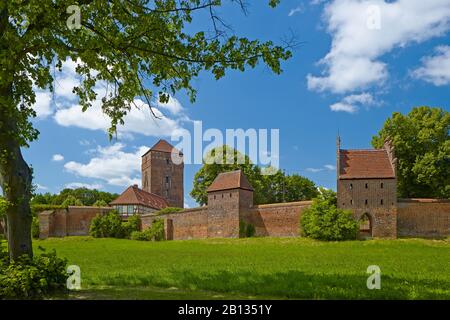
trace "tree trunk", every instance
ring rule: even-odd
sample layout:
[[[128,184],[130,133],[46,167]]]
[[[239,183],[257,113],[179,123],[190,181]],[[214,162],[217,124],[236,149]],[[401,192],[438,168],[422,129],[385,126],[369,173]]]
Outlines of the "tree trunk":
[[[29,202],[30,202],[32,187],[32,171],[24,160],[20,148],[20,135],[17,124],[17,107],[11,107],[11,86],[0,88],[0,183],[5,197],[8,202],[7,213],[7,233],[8,247],[10,259],[15,259],[24,254],[32,258],[32,251],[31,228],[32,216]]]

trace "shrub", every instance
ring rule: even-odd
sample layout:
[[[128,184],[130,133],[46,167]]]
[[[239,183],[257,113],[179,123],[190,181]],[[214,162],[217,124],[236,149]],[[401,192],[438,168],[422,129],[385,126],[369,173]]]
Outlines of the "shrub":
[[[127,222],[123,222],[119,214],[115,211],[112,211],[105,215],[97,215],[91,222],[90,231],[90,235],[96,238],[130,238],[132,231],[139,231],[141,222],[140,217],[137,215],[130,216]]]
[[[144,231],[140,232],[141,231],[136,231],[132,232],[130,237],[132,240],[147,241],[160,241],[164,240],[164,220],[160,219],[158,219],[153,221],[152,226],[148,229]]]
[[[321,194],[313,200],[311,207],[305,210],[301,217],[301,232],[304,236],[319,240],[334,241],[347,240],[356,239],[358,228],[357,222],[353,217],[351,211],[338,209],[336,206],[336,194],[330,190],[321,189]]]
[[[98,200],[92,204],[94,205],[92,206],[99,207],[106,207],[109,205],[105,202],[107,201],[102,200]]]
[[[132,233],[140,231],[141,225],[141,220],[139,215],[135,214],[135,215],[130,216],[126,222],[122,222],[123,236],[126,238],[130,238]]]
[[[124,238],[124,231],[122,225],[122,220],[120,216],[114,210],[105,215],[98,215],[91,221],[90,232],[91,235],[96,238],[104,238],[108,237],[117,238]]]
[[[254,225],[249,223],[247,223],[241,220],[239,226],[239,235],[241,238],[248,237],[252,237],[254,236],[256,231]]]
[[[32,233],[32,237],[36,239],[39,238],[40,231],[39,228],[39,221],[38,217],[33,216],[32,221],[31,231]]]
[[[155,212],[155,215],[161,215],[173,213],[179,212],[183,210],[183,208],[173,207],[167,207]]]
[[[144,231],[143,232],[139,231],[133,231],[130,236],[131,241],[132,240],[143,241],[148,241],[150,240],[148,236],[148,232]]]
[[[164,220],[160,219],[156,219],[158,220],[154,220],[151,227],[146,231],[148,231],[149,239],[155,241],[160,241],[164,240]]]
[[[66,285],[67,275],[66,270],[67,260],[58,258],[55,251],[48,253],[42,253],[31,259],[27,256],[23,256],[15,261],[10,262],[6,251],[0,242],[0,299],[34,298],[41,297],[57,290],[63,290]]]

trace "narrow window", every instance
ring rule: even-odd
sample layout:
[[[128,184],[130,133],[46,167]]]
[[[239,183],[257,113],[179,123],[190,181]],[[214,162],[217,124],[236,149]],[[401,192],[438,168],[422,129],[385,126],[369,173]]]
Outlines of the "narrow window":
[[[214,199],[216,199],[216,195],[214,195]]]
[[[169,176],[167,176],[165,177],[166,183],[169,183]]]
[[[382,182],[380,185],[381,190],[382,188],[383,190],[384,185]]]
[[[220,195],[223,197],[221,198],[224,198],[224,194]]]
[[[383,199],[381,199],[380,204],[383,205]]]
[[[368,189],[368,183],[366,183],[365,186],[366,189]]]
[[[368,204],[368,200],[366,199],[365,201],[365,205],[367,205]]]
[[[232,197],[232,193],[229,194],[230,198]]]
[[[350,186],[350,190],[354,189],[353,188],[353,184],[351,182]]]
[[[166,159],[166,164],[169,165],[170,163],[169,159],[167,157]]]
[[[353,200],[350,200],[350,204],[353,205]]]

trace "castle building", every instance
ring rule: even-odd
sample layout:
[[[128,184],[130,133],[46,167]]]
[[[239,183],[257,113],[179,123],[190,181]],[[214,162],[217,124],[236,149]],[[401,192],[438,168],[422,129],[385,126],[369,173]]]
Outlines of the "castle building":
[[[118,210],[124,218],[132,214],[140,214],[142,231],[150,227],[155,220],[164,220],[164,239],[238,238],[246,235],[244,230],[254,229],[254,236],[287,237],[295,237],[300,235],[300,219],[304,211],[311,206],[312,201],[305,201],[257,205],[253,203],[253,188],[241,170],[220,173],[207,190],[207,205],[195,208],[188,208],[176,213],[155,214],[155,212],[169,206],[183,207],[183,155],[166,141],[160,140],[146,153],[142,156],[142,189],[135,185],[128,188],[106,208],[90,207],[71,207],[46,211],[39,214],[40,238],[71,235],[88,235],[91,220],[98,214],[105,214],[113,209]],[[337,172],[337,206],[342,209],[349,209],[359,224],[360,238],[427,237],[431,238],[448,237],[450,230],[450,200],[432,199],[398,199],[395,151],[390,142],[386,141],[382,149],[351,150],[341,149],[339,137],[336,150]]]
[[[396,237],[397,233],[397,196],[396,159],[394,153],[394,149],[389,140],[386,141],[382,149],[346,150],[340,148],[340,139],[338,136],[337,143],[337,204],[338,208],[347,209],[352,211],[355,219],[359,221],[361,237]]]
[[[129,187],[116,199],[110,203],[122,216],[126,216],[134,214],[145,214],[157,211],[167,207],[178,207],[183,208],[184,202],[183,177],[184,167],[182,153],[164,140],[160,140],[142,156],[141,171],[142,169],[142,189],[135,185]]]

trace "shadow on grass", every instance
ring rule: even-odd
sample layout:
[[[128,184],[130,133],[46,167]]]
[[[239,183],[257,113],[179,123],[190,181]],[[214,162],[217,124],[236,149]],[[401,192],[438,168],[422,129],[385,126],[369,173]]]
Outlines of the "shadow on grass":
[[[418,279],[414,281],[396,278],[385,275],[381,275],[381,290],[368,290],[366,284],[368,275],[308,274],[295,270],[288,270],[282,273],[258,274],[247,271],[232,271],[220,270],[209,273],[197,273],[190,270],[171,270],[168,277],[158,277],[150,275],[120,275],[100,277],[101,282],[113,286],[141,286],[174,287],[186,289],[193,291],[198,290],[206,290],[216,292],[242,294],[258,296],[269,296],[282,299],[450,299],[450,282],[434,280],[424,280]]]

